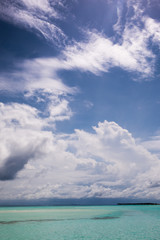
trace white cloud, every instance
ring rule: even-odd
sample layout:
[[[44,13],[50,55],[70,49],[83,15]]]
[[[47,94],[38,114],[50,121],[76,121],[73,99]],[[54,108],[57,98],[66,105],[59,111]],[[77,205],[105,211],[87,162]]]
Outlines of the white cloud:
[[[42,128],[44,124],[42,120],[38,118],[38,110],[28,105],[15,103],[9,104],[5,105],[7,104],[0,103],[0,107],[1,123],[1,125],[2,123],[4,128],[12,126],[16,127],[33,129],[37,129],[38,130]]]
[[[103,72],[108,72],[111,68],[115,67],[119,67],[123,69],[131,72],[140,74],[142,78],[150,79],[154,71],[154,65],[155,57],[153,53],[147,48],[148,40],[150,35],[146,35],[146,30],[141,30],[135,26],[131,28],[127,27],[125,28],[123,36],[123,43],[113,43],[111,39],[108,39],[104,36],[98,33],[88,33],[88,40],[85,42],[76,42],[71,46],[67,46],[58,58],[42,58],[25,61],[20,66],[25,74],[25,75],[21,72],[22,76],[21,79],[28,78],[28,81],[25,82],[27,88],[34,89],[38,87],[46,88],[50,89],[54,82],[54,78],[56,78],[55,85],[60,89],[65,87],[62,82],[57,80],[58,70],[70,70],[77,69],[83,71],[89,71],[97,75]],[[4,87],[9,88],[10,84],[8,86],[5,79],[5,82],[1,76],[1,87],[4,88]],[[12,77],[20,79],[20,74],[16,72],[12,73]],[[32,79],[29,82],[29,76]],[[23,87],[20,84],[19,88]],[[34,81],[39,78],[39,80]]]
[[[21,64],[17,64],[14,70],[12,70],[8,73],[2,73],[0,79],[0,90],[4,91],[11,92],[18,94],[23,94],[25,98],[29,101],[28,105],[13,104],[12,107],[15,110],[10,113],[10,116],[16,116],[16,109],[20,108],[21,115],[23,115],[23,110],[30,112],[34,110],[36,114],[43,115],[46,121],[45,125],[52,125],[53,129],[55,126],[55,122],[58,121],[68,120],[73,114],[69,106],[69,102],[71,101],[71,97],[78,91],[75,87],[70,87],[66,85],[58,78],[57,73],[61,62],[57,59],[47,59],[36,59],[23,61]],[[28,106],[39,103],[42,102],[41,106],[42,108],[38,110]]]
[[[131,68],[135,69],[136,63],[135,59],[131,56],[129,52],[128,52],[120,46],[116,45],[114,45],[111,41],[104,37],[96,34],[91,35],[89,41],[86,43],[78,43],[76,44],[72,47],[68,47],[64,53],[66,57],[66,66],[69,66],[67,67],[72,69],[76,68],[79,69],[83,71],[90,71],[96,74],[98,74],[103,71],[106,72],[108,71],[110,67],[117,66],[122,66],[126,68]]]
[[[141,144],[147,149],[151,152],[159,157],[160,157],[160,136],[158,135],[154,136],[153,136],[148,139],[141,141]]]
[[[150,80],[154,73],[156,57],[151,49],[151,42],[154,46],[154,44],[159,45],[159,36],[160,34],[158,21],[153,19],[148,16],[146,11],[150,6],[150,1],[146,1],[145,7],[143,1],[128,0],[126,3],[121,4],[121,2],[117,0],[117,21],[114,27],[115,32],[119,37],[121,43],[123,47],[129,51],[134,59],[136,59],[137,63],[137,71],[141,73],[141,77],[143,77]]]
[[[72,44],[67,46],[58,58],[42,59],[37,59],[32,61],[28,61],[28,64],[33,63],[33,67],[37,64],[45,66],[45,70],[52,69],[52,71],[57,71],[61,69],[68,69],[66,70],[78,69],[82,71],[89,71],[97,75],[103,72],[107,72],[114,67],[119,67],[123,69],[137,74],[137,80],[139,74],[141,78],[150,80],[154,72],[155,56],[148,46],[151,39],[155,43],[159,43],[159,23],[149,17],[144,15],[144,10],[141,2],[135,1],[127,1],[127,8],[125,16],[125,21],[122,21],[122,16],[124,13],[123,9],[125,4],[123,4],[119,1],[117,1],[117,22],[113,27],[115,31],[119,36],[117,39],[108,37],[100,33],[87,30],[86,39],[85,41],[78,42],[74,41]],[[64,37],[63,32],[53,22],[53,18],[62,18],[55,9],[55,5],[62,3],[57,1],[51,2],[47,0],[41,0],[37,1],[33,0],[21,1],[16,0],[11,3],[8,0],[0,4],[0,16],[4,19],[27,27],[27,28],[36,30],[42,34],[46,39],[51,41],[56,38]],[[132,7],[133,13],[130,17],[129,11]],[[50,83],[50,79],[46,79],[46,85]],[[24,65],[28,65],[26,61]]]
[[[76,88],[71,88],[64,84],[61,80],[57,75],[57,71],[60,69],[63,69],[63,61],[62,63],[59,59],[53,58],[36,58],[38,59],[25,60],[20,63],[15,64],[15,65],[14,69],[7,72],[1,73],[0,82],[0,89],[2,90],[14,92],[22,92],[27,91],[30,95],[35,92],[39,90],[55,95],[63,95],[72,94],[76,92]]]
[[[119,67],[128,71],[140,73],[143,77],[147,78],[151,76],[153,72],[152,68],[153,68],[154,61],[155,57],[153,53],[148,49],[147,44],[146,34],[145,30],[143,31],[136,27],[130,28],[126,28],[124,32],[123,39],[123,43],[113,43],[111,39],[108,39],[104,36],[100,34],[96,33],[89,33],[89,38],[88,42],[75,43],[74,46],[67,47],[64,53],[65,58],[66,56],[65,67],[69,69],[73,69],[77,68],[83,71],[89,71],[95,74],[99,74],[102,72],[108,72],[110,68]]]
[[[91,133],[81,130],[76,130],[74,134],[64,135],[56,134],[39,128],[35,129],[23,126],[17,126],[12,122],[6,125],[2,124],[1,145],[0,172],[1,180],[0,185],[2,189],[1,199],[22,199],[55,198],[71,198],[94,197],[141,197],[139,198],[150,197],[159,198],[160,193],[156,187],[160,181],[158,172],[159,166],[159,160],[141,145],[137,144],[131,134],[114,122],[108,122],[106,121],[93,128],[95,133]],[[36,116],[31,114],[30,121],[34,123]],[[4,123],[5,119],[1,119],[1,123]],[[41,123],[44,119],[39,119]],[[10,111],[6,108],[6,112]]]
[[[73,114],[70,108],[69,103],[71,100],[71,96],[73,96],[77,90],[66,85],[57,77],[56,72],[50,63],[57,60],[47,59],[34,59],[32,60],[28,60],[16,65],[15,69],[7,73],[1,74],[0,80],[0,90],[4,90],[8,93],[12,92],[18,94],[24,95],[22,102],[26,99],[28,104],[22,104],[14,103],[6,105],[1,102],[1,111],[3,123],[18,126],[24,128],[28,127],[34,129],[41,129],[47,127],[55,129],[56,125],[55,126],[56,121],[60,121],[69,120]]]
[[[60,14],[55,9],[55,5],[59,5],[57,1],[53,1],[51,2],[48,0],[25,0],[27,1],[21,0],[15,0],[13,1],[7,0],[5,1],[1,1],[0,4],[0,18],[4,20],[23,27],[28,29],[31,31],[36,30],[38,34],[40,34],[47,40],[52,41],[50,42],[57,40],[58,42],[60,38],[62,41],[65,37],[65,35],[60,28],[56,25],[54,20],[58,18],[59,19],[61,18]]]
[[[119,67],[130,72],[136,73],[137,78],[133,80],[139,80],[138,76],[145,79],[150,80],[154,73],[154,69],[156,57],[150,49],[149,51],[148,45],[151,38],[155,44],[159,43],[159,23],[148,17],[142,17],[141,21],[144,24],[144,28],[139,27],[138,25],[127,22],[126,23],[122,32],[121,41],[120,40],[116,42],[112,38],[108,38],[100,33],[95,33],[88,31],[86,35],[86,40],[83,42],[75,42],[71,45],[66,46],[66,47],[57,58],[41,58],[26,60],[19,64],[15,64],[15,69],[8,73],[1,74],[0,88],[3,89],[13,91],[19,91],[26,90],[30,92],[38,89],[42,89],[48,92],[53,91],[58,94],[66,92],[67,93],[74,90],[63,84],[61,80],[58,77],[58,71],[63,70],[72,70],[76,69],[84,72],[89,71],[97,75],[101,74],[103,72],[107,72],[114,67]],[[14,84],[18,81],[18,84]]]
[[[51,13],[50,12],[55,16],[53,17],[57,17],[58,14],[57,13],[53,8],[52,10],[50,4],[48,0],[37,0],[39,1],[31,0],[23,0],[20,2],[24,2],[23,3],[27,8],[28,9],[34,9],[32,10],[38,9],[44,12],[45,12]]]
[[[147,28],[148,33],[148,37],[151,37],[153,42],[159,45],[160,48],[160,23],[153,19],[148,17],[145,17],[144,20],[146,30]]]

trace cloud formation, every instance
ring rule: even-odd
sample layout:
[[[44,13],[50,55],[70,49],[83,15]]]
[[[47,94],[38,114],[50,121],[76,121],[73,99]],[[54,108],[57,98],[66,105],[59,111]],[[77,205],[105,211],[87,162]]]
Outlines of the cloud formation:
[[[141,144],[147,149],[158,156],[159,158],[160,156],[160,135],[157,134],[156,136],[153,136],[148,139],[142,141]]]
[[[159,171],[159,155],[152,150],[158,151],[159,137],[155,137],[149,141],[137,142],[128,130],[124,129],[115,122],[104,121],[93,127],[91,132],[79,128],[70,134],[56,133],[56,125],[58,121],[70,120],[73,114],[70,104],[78,90],[76,87],[70,87],[63,83],[59,73],[65,70],[69,71],[76,70],[84,72],[90,72],[96,75],[110,71],[113,67],[118,67],[135,75],[133,80],[145,79],[150,80],[154,74],[156,57],[149,45],[151,41],[154,46],[159,46],[160,27],[157,21],[145,15],[143,10],[136,1],[127,1],[127,8],[124,21],[123,5],[117,5],[117,21],[113,27],[115,35],[110,37],[95,30],[87,29],[85,33],[85,40],[73,41],[61,51],[57,57],[45,58],[26,59],[15,63],[13,68],[0,74],[0,90],[10,93],[22,94],[21,102],[0,103],[0,153],[0,179],[1,199],[77,198],[88,198],[92,197],[115,198],[123,197],[146,198],[159,198],[160,192],[158,188],[160,184]],[[0,14],[2,19],[40,34],[48,41],[52,42],[66,36],[55,22],[62,17],[56,9],[56,5],[62,2],[44,0],[38,1],[30,0],[12,1],[8,0],[0,3]],[[91,101],[83,100],[85,107],[90,109],[95,105]],[[132,7],[132,16],[128,12]]]
[[[5,106],[1,103],[1,111],[6,111],[9,115],[7,116],[3,113],[6,118],[11,116],[14,117],[17,113],[20,114],[19,118],[24,120],[24,116],[31,113],[43,116],[45,120],[43,120],[43,125],[45,121],[45,126],[54,128],[56,120],[57,121],[69,120],[73,113],[69,105],[71,98],[77,91],[77,87],[70,87],[63,83],[61,79],[57,76],[57,72],[59,67],[59,61],[55,59],[40,59],[25,60],[21,63],[17,63],[14,69],[9,71],[8,73],[5,72],[1,74],[0,81],[0,90],[3,91],[15,93],[24,95],[23,103],[25,98],[29,103],[23,105],[17,104],[9,105]],[[33,105],[39,105],[39,110],[31,107]],[[36,123],[34,127],[37,128],[38,124]]]
[[[0,180],[4,181],[7,180],[11,180],[15,178],[17,172],[24,168],[24,166],[29,160],[31,158],[35,155],[32,154],[31,148],[29,148],[27,152],[23,151],[22,152],[22,153],[15,154],[15,156],[13,155],[5,159],[5,163],[0,169]]]
[[[56,19],[61,19],[61,16],[55,8],[57,4],[58,6],[63,1],[57,1],[41,0],[35,1],[37,0],[15,0],[13,1],[7,0],[0,2],[0,18],[6,21],[11,23],[25,28],[29,30],[29,31],[33,31],[39,35],[43,36],[47,41],[54,42],[56,41],[60,43],[59,40],[63,40],[65,37],[65,35],[61,29],[56,25],[55,20]]]
[[[72,134],[56,134],[53,132],[44,130],[41,122],[46,121],[34,114],[29,114],[27,117],[31,123],[39,120],[38,128],[33,128],[32,124],[28,125],[26,120],[23,126],[17,123],[19,117],[17,114],[17,119],[6,122],[6,118],[1,118],[1,146],[0,173],[1,181],[0,185],[3,189],[1,199],[16,199],[61,198],[107,197],[105,198],[123,197],[148,198],[152,197],[156,198],[159,194],[152,185],[160,181],[158,172],[159,160],[141,145],[137,143],[130,133],[114,122],[105,121],[92,129],[95,131],[92,133],[81,130],[77,130]],[[13,104],[9,108],[16,108]],[[10,112],[6,110],[6,116]]]
[[[46,61],[51,63],[54,71],[64,69],[69,70],[78,69],[82,71],[88,71],[98,75],[102,72],[108,72],[111,68],[118,67],[135,74],[133,80],[145,79],[150,80],[154,73],[156,57],[149,46],[151,40],[156,46],[160,44],[159,38],[160,34],[160,30],[159,23],[155,20],[146,15],[145,10],[141,1],[128,1],[124,3],[117,1],[117,21],[113,27],[115,34],[113,37],[107,37],[106,35],[91,29],[86,29],[86,36],[84,41],[77,41],[73,40],[71,44],[65,47],[58,57],[56,58],[32,61],[36,64]],[[60,28],[56,26],[55,19],[61,19],[61,13],[57,9],[58,4],[59,5],[64,8],[63,1],[55,1],[41,0],[37,1],[33,0],[21,1],[16,0],[12,1],[9,0],[0,2],[0,18],[26,28],[30,30],[41,34],[47,40],[52,41],[57,40],[61,40],[66,37]],[[149,6],[149,2],[147,2],[147,6]]]
[[[94,33],[89,33],[89,38],[87,42],[83,43],[84,42],[75,43],[75,45],[67,48],[64,52],[65,59],[65,67],[71,69],[79,69],[82,71],[89,71],[93,73],[98,75],[102,72],[108,72],[111,68],[115,67],[119,67],[130,72],[136,73],[137,71],[141,76],[141,78],[149,78],[153,73],[153,69],[155,56],[147,47],[145,32],[144,33],[139,29],[135,28],[130,29],[126,29],[124,34],[122,43],[115,43],[110,39],[100,34]]]
[[[95,30],[86,29],[86,38],[84,42],[75,42],[75,44],[71,46],[68,46],[64,52],[64,56],[66,57],[66,66],[72,69],[76,68],[82,71],[89,71],[93,73],[98,75],[102,72],[108,72],[112,68],[119,67],[129,72],[131,72],[136,76],[133,76],[133,80],[151,80],[154,75],[155,66],[156,60],[156,56],[151,47],[151,43],[155,46],[160,46],[160,30],[159,22],[155,19],[149,17],[145,10],[144,6],[143,1],[135,1],[129,0],[124,2],[117,0],[116,2],[117,16],[117,20],[113,27],[114,35],[109,37]],[[147,7],[150,5],[149,1],[146,1]]]

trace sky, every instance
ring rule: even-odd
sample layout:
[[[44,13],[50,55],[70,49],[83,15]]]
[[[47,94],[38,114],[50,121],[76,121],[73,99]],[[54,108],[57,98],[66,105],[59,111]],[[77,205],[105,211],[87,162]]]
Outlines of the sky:
[[[121,198],[138,199],[154,199],[160,202],[160,66],[160,2],[156,0],[5,0],[0,2],[0,201],[12,200],[69,199],[83,199],[96,198],[117,199]]]

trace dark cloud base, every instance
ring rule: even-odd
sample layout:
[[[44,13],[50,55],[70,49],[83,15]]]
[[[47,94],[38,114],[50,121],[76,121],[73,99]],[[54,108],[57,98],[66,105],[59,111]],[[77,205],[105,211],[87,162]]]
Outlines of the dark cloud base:
[[[16,175],[20,170],[24,168],[24,165],[28,162],[30,158],[34,156],[34,154],[32,153],[24,153],[14,156],[8,157],[5,162],[4,167],[3,165],[0,169],[0,180],[3,181],[7,180],[11,180],[15,179]]]

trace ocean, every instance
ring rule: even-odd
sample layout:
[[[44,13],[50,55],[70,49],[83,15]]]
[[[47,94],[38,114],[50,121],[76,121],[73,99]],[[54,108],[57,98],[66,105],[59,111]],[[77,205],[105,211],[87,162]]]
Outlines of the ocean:
[[[83,240],[81,239],[88,240],[160,240],[160,206],[158,205],[137,206],[137,205],[122,206],[116,205],[118,206],[71,206],[63,207],[65,206],[55,207],[2,207],[0,209],[0,240]]]

